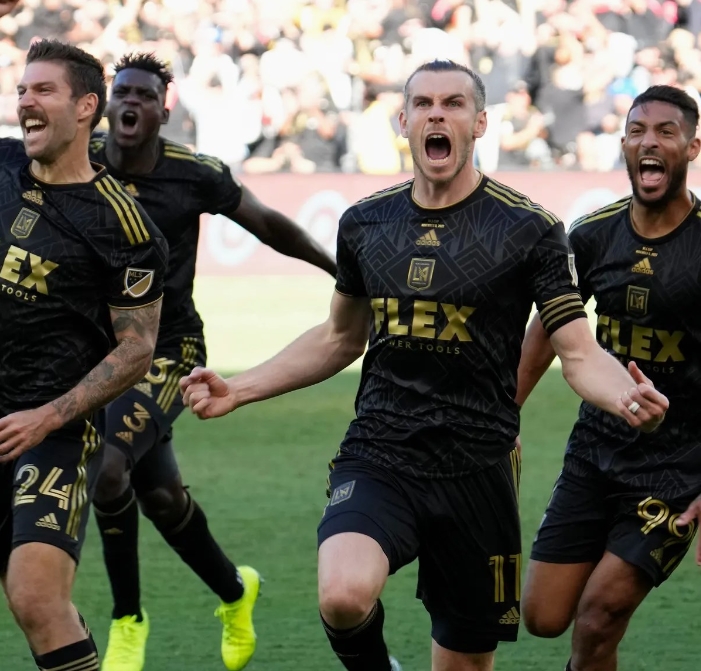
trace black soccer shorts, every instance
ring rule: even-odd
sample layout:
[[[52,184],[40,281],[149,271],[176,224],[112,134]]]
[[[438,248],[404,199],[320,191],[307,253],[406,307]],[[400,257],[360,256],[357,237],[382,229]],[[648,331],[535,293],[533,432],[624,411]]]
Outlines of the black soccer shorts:
[[[647,575],[656,587],[663,583],[677,567],[690,547],[696,531],[695,522],[685,527],[676,527],[675,521],[693,499],[691,495],[684,498],[668,497],[609,480],[603,472],[587,462],[566,455],[563,469],[557,481],[532,548],[531,559],[543,562],[564,564],[571,563],[598,562],[606,550],[637,567]]]
[[[196,366],[204,364],[206,356],[204,346],[200,339],[189,337],[183,339],[180,348],[156,351],[151,369],[144,379],[108,406],[107,413],[106,442],[122,451],[127,458],[131,472],[132,485],[138,493],[152,490],[172,481],[180,475],[171,442],[173,424],[184,408],[178,381]]]
[[[101,464],[103,443],[99,430],[101,425],[99,413],[93,421],[76,421],[49,435],[42,443],[21,455],[16,461],[0,467],[0,575],[4,575],[12,549],[26,543],[37,542],[54,546],[66,551],[78,564],[84,539],[89,510]]]
[[[470,653],[491,652],[500,641],[516,641],[520,621],[521,545],[518,494],[520,460],[515,450],[497,464],[474,474],[453,479],[421,479],[390,471],[387,467],[350,455],[340,455],[333,461],[330,476],[330,499],[318,528],[318,546],[331,536],[346,532],[361,533],[374,539],[382,548],[389,560],[391,574],[419,558],[418,595],[431,617],[433,639],[441,646],[453,651]]]

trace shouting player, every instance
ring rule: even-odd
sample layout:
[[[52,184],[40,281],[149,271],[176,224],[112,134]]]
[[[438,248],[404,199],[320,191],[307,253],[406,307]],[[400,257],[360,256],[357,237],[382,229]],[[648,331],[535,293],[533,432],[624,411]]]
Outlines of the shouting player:
[[[105,170],[90,163],[87,149],[92,130],[100,120],[106,101],[105,78],[101,63],[80,49],[52,41],[37,41],[28,52],[26,69],[18,86],[18,116],[24,136],[25,155],[20,144],[17,161],[9,158],[16,141],[8,139],[0,166],[0,191],[2,195],[0,245],[0,492],[0,572],[11,609],[28,642],[38,667],[47,671],[96,671],[99,665],[95,644],[70,600],[70,596],[101,460],[101,408],[139,380],[149,369],[156,340],[167,254],[165,242],[143,211]]]
[[[270,361],[228,380],[199,367],[180,382],[186,402],[200,418],[218,417],[244,405],[320,382],[339,372],[362,354],[370,335],[353,420],[330,472],[330,498],[318,530],[320,613],[329,642],[344,666],[351,671],[389,671],[392,667],[383,638],[384,611],[379,598],[388,576],[419,557],[419,594],[432,619],[433,671],[485,671],[491,669],[498,641],[515,641],[519,623],[521,547],[517,498],[519,458],[514,447],[520,418],[514,398],[522,339],[533,301],[538,304],[569,383],[582,397],[638,427],[657,427],[667,406],[666,399],[639,378],[640,384],[593,340],[569,264],[569,249],[562,222],[528,198],[479,173],[472,165],[474,142],[486,132],[485,87],[475,72],[449,61],[434,61],[421,66],[408,80],[400,120],[402,134],[409,139],[415,168],[414,179],[361,200],[342,216],[338,236],[338,278],[328,321],[306,333]],[[641,408],[634,416],[620,400],[630,389]]]
[[[636,98],[629,113],[622,145],[633,194],[576,221],[569,232],[583,299],[595,298],[597,305],[597,338],[602,348],[628,365],[631,371],[643,370],[670,400],[670,411],[661,429],[649,436],[584,401],[568,442],[563,467],[534,544],[524,592],[524,621],[531,634],[552,638],[565,632],[574,619],[571,658],[567,669],[577,671],[614,671],[617,667],[617,649],[633,614],[650,591],[668,578],[685,555],[696,529],[696,522],[679,516],[701,491],[701,422],[697,411],[701,400],[701,316],[695,306],[701,302],[701,206],[686,185],[688,166],[699,154],[701,142],[696,136],[699,114],[696,102],[677,87],[653,86]],[[517,401],[523,403],[556,354],[541,323],[542,315],[528,327],[519,374]],[[631,412],[638,412],[638,398],[624,398]]]
[[[138,504],[167,542],[222,601],[216,612],[223,625],[222,656],[227,669],[242,669],[253,655],[256,639],[251,617],[259,587],[259,575],[251,567],[235,567],[211,535],[204,512],[183,485],[172,447],[172,425],[183,409],[177,381],[191,368],[205,363],[204,327],[192,301],[200,217],[204,213],[220,213],[232,219],[279,252],[305,260],[335,275],[335,261],[325,250],[285,216],[261,204],[217,158],[193,153],[185,147],[159,138],[160,126],[169,120],[164,98],[172,76],[162,62],[149,54],[128,55],[118,63],[107,110],[110,133],[94,137],[91,146],[92,158],[107,168],[145,208],[170,244],[170,260],[165,283],[163,311],[153,367],[143,380],[108,408],[105,459],[95,498],[96,515],[103,542],[105,560],[114,600],[113,619],[102,671],[141,671],[150,621],[141,606],[137,547]]]

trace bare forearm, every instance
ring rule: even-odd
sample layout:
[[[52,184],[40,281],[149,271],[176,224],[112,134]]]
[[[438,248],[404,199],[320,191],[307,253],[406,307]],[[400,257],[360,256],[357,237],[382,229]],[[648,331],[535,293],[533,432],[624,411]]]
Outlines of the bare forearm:
[[[237,400],[237,405],[243,405],[259,401],[316,384],[331,377],[344,369],[363,354],[365,348],[351,344],[345,339],[328,333],[328,326],[324,324],[307,331],[273,358],[227,381]]]
[[[536,315],[527,329],[522,348],[521,357],[518,370],[518,381],[515,402],[522,407],[532,391],[550,366],[556,355],[547,333],[540,322],[540,317]]]
[[[626,369],[612,356],[597,345],[593,345],[588,356],[567,359],[563,359],[563,375],[570,386],[582,399],[614,415],[622,416],[616,405],[616,400],[625,392],[637,385]]]
[[[269,234],[268,239],[262,240],[276,251],[282,254],[305,261],[336,277],[336,263],[333,257],[326,251],[324,247],[302,229],[282,214],[274,210],[270,210],[267,216],[269,222],[267,229],[275,232]]]
[[[73,420],[87,416],[94,411],[103,407],[126,391],[139,381],[148,371],[153,353],[152,349],[140,341],[124,340],[106,357],[82,379],[78,385],[65,394],[50,403],[56,414],[61,426]]]

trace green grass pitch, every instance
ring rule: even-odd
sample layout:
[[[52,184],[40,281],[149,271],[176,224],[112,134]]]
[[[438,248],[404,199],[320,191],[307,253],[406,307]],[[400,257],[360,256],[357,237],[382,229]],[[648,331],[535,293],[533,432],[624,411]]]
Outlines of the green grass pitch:
[[[178,454],[186,482],[208,515],[215,534],[235,562],[255,565],[267,579],[255,614],[260,644],[249,671],[329,671],[342,668],[332,655],[319,624],[316,605],[315,528],[325,502],[326,463],[334,453],[352,413],[358,373],[345,373],[319,386],[244,409],[224,419],[203,423],[187,415],[179,420],[176,433]],[[219,623],[213,616],[216,600],[183,565],[146,521],[142,521],[141,555],[144,604],[152,619],[146,671],[216,671],[224,668],[219,657]],[[701,575],[689,555],[668,583],[654,592],[636,615],[621,650],[620,671],[697,671],[700,667],[698,637],[701,596]],[[524,463],[521,492],[524,550],[526,556],[560,465],[564,442],[576,412],[576,400],[555,369],[548,374],[523,412]],[[413,598],[416,570],[414,564],[390,579],[384,598],[387,611],[386,636],[393,652],[400,658],[406,671],[428,671],[430,646],[428,620],[421,604]],[[91,523],[75,590],[75,600],[94,631],[99,647],[104,650],[110,612],[110,598],[96,529]],[[567,659],[569,635],[553,641],[536,640],[523,632],[517,644],[503,644],[498,651],[497,668],[501,671],[561,671]],[[6,610],[0,609],[0,670],[11,671],[34,668],[21,635]]]

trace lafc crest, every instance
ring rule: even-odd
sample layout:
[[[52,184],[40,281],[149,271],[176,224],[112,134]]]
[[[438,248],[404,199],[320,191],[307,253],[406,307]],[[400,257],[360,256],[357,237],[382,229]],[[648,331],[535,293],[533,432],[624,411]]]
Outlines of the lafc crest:
[[[418,291],[427,289],[431,286],[435,265],[435,259],[428,259],[412,258],[410,264],[407,281],[407,285],[412,289]]]
[[[26,208],[22,208],[15,219],[10,230],[15,237],[19,239],[25,239],[29,236],[40,216],[38,213]]]
[[[134,298],[139,298],[143,296],[148,292],[152,285],[154,277],[154,271],[150,270],[134,268],[127,268],[124,277],[124,288],[122,295],[128,295]]]

